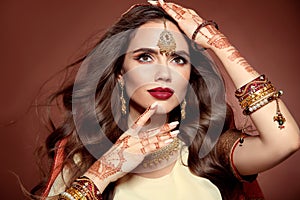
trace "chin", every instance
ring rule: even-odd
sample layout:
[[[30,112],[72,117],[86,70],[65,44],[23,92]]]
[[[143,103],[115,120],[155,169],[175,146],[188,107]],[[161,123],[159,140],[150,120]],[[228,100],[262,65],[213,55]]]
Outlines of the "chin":
[[[175,103],[170,103],[167,101],[163,102],[158,102],[158,108],[156,113],[159,114],[165,114],[170,113],[173,109],[179,105],[178,103],[174,104]]]

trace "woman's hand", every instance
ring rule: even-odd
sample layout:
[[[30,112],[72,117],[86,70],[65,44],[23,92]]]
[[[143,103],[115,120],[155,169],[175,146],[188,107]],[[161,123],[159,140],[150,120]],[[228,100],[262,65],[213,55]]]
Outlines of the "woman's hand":
[[[173,19],[177,21],[180,27],[185,33],[189,38],[195,40],[195,42],[205,48],[226,48],[230,46],[230,44],[225,36],[212,24],[206,25],[197,30],[198,27],[206,21],[198,15],[194,10],[185,8],[177,4],[164,2],[163,0],[159,0],[157,1],[147,1],[153,5],[159,6],[165,10]]]
[[[115,181],[134,169],[142,162],[146,155],[159,149],[167,145],[172,142],[179,132],[178,130],[171,132],[178,124],[178,122],[169,123],[161,127],[145,131],[141,131],[141,129],[150,118],[156,111],[157,107],[157,103],[154,103],[138,118],[131,128],[121,135],[121,136],[113,146],[97,161],[92,165],[84,175],[90,178],[97,185],[98,189],[102,192],[109,183]]]

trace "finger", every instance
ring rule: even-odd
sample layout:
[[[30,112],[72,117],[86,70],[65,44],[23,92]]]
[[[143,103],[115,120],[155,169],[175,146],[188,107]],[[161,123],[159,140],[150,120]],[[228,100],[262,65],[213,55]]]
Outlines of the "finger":
[[[174,19],[178,21],[184,18],[183,17],[180,13],[178,13],[175,11],[181,8],[183,9],[182,7],[176,4],[167,3],[163,2],[165,1],[159,0],[159,3],[162,8]]]
[[[198,14],[192,9],[187,9],[187,12],[193,15],[197,15],[198,17]]]
[[[147,138],[153,136],[153,135],[162,134],[170,131],[177,127],[177,126],[179,123],[178,121],[174,121],[174,122],[169,123],[162,126],[154,129],[148,130],[144,132],[139,133],[139,137],[142,138]]]
[[[131,128],[134,129],[138,129],[138,128],[143,126],[150,118],[156,111],[158,104],[159,103],[155,102],[149,107],[148,107],[146,111],[138,117],[134,123]]]
[[[167,139],[169,140],[152,143],[149,143],[149,144],[145,146],[140,149],[141,153],[145,155],[158,150],[168,145],[174,141],[174,139]]]
[[[171,138],[176,137],[179,132],[179,130],[177,130],[170,132],[173,129],[180,123],[176,121],[168,124],[166,124],[162,127],[150,133],[144,132],[139,134],[141,139],[140,142],[143,145],[141,146],[145,146],[149,144],[150,143],[152,143],[164,140]]]
[[[157,135],[155,136],[157,141],[165,141],[169,139],[177,137],[177,135],[181,132],[178,130],[174,130],[176,131],[168,132],[167,134]]]
[[[167,141],[168,139],[172,139],[176,137],[179,133],[179,130],[177,130],[170,132],[166,133],[153,136],[148,138],[147,140],[148,144],[144,142],[143,145],[144,143],[144,147],[145,146],[149,144],[153,144],[154,143]]]
[[[147,2],[155,6],[159,6],[159,2],[157,0],[153,1],[155,0],[148,0]]]
[[[140,143],[141,143],[143,147],[149,144],[150,143],[148,138],[145,138],[141,140]]]
[[[183,6],[180,6],[174,3],[167,3],[167,5],[173,9],[176,14],[174,18],[177,20],[184,19],[185,19],[184,16],[187,12],[187,9],[182,7]]]
[[[177,4],[173,3],[166,3],[167,5],[173,9],[176,13],[181,14],[182,12],[183,10],[184,12],[183,11],[184,14],[187,10],[187,9]]]
[[[177,127],[177,125],[180,123],[177,121],[172,122],[167,124],[164,124],[160,129],[160,133],[165,133],[170,131]]]

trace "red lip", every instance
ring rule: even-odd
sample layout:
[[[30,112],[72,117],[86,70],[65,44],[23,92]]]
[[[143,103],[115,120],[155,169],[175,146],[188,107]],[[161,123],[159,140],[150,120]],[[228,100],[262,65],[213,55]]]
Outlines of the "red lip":
[[[155,98],[161,100],[165,100],[170,98],[174,93],[174,91],[172,89],[168,88],[156,87],[158,88],[154,88],[147,91],[151,94],[149,95],[151,95]]]

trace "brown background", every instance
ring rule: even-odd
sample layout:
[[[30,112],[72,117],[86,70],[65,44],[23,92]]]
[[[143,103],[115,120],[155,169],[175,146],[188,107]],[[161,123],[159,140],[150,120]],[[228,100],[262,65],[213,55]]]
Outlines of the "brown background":
[[[6,124],[13,120],[17,120],[16,124],[9,126],[1,126],[1,131],[0,199],[23,199],[17,179],[12,172],[17,173],[25,187],[30,188],[37,182],[38,173],[34,163],[33,151],[36,145],[36,139],[43,136],[43,131],[36,115],[34,109],[28,109],[43,82],[53,74],[64,67],[78,51],[83,41],[97,30],[106,28],[134,3],[141,3],[145,1],[123,1],[111,0],[107,1],[95,0],[54,0],[50,1],[32,0],[23,1],[11,0],[0,0],[0,21],[1,29],[0,34],[1,56],[0,79],[0,124]],[[262,1],[258,0],[189,0],[181,1],[183,5],[193,8],[204,17],[217,21],[222,30],[255,68],[260,72],[265,74],[279,87],[285,91],[284,99],[299,123],[300,118],[299,89],[299,47],[300,43],[299,30],[299,2],[295,0]],[[300,193],[300,153],[298,152],[283,163],[259,176],[259,181],[267,199],[299,199]]]

